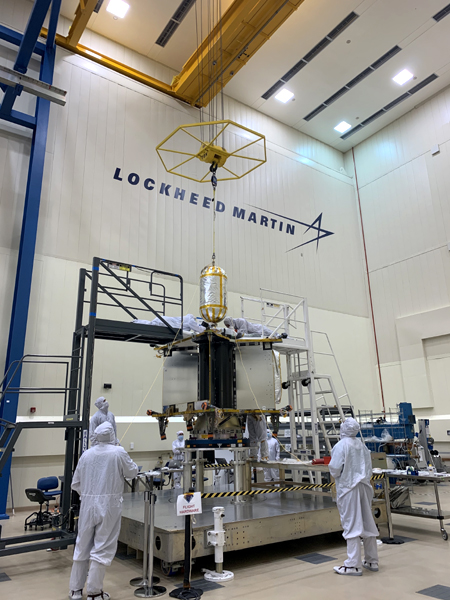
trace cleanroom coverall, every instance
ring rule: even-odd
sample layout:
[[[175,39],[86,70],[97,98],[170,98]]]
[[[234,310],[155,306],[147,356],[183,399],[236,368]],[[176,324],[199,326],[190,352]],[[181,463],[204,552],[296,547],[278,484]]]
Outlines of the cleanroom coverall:
[[[272,330],[266,327],[261,324],[255,324],[250,322],[243,318],[238,318],[231,320],[236,331],[243,334],[243,337],[249,336],[253,337],[257,336],[261,337],[262,336],[269,337],[273,332]],[[229,322],[230,321],[225,320],[224,323],[227,327]]]
[[[117,429],[114,414],[108,410],[110,405],[104,397],[100,397],[96,400],[95,405],[99,410],[91,417],[90,422],[89,434],[90,440],[90,447],[94,446],[98,443],[96,439],[95,432],[96,428],[101,424],[105,422],[109,422],[112,426],[114,430],[115,438],[115,443],[119,445],[119,441],[117,437]]]
[[[180,441],[178,437],[172,442],[173,459],[181,464],[184,460],[184,454],[183,450],[185,445],[184,439]],[[173,475],[174,487],[177,488],[181,488],[181,473],[176,471]]]
[[[121,522],[124,478],[133,478],[138,474],[138,468],[123,447],[115,445],[115,434],[111,423],[105,422],[95,429],[98,444],[84,452],[80,458],[72,480],[72,489],[81,496],[81,505],[78,523],[78,533],[73,558],[73,564],[69,588],[74,591],[83,589],[87,578],[87,594],[99,594],[102,590],[106,567],[110,565],[115,555]]]
[[[370,452],[360,439],[355,437],[361,428],[355,419],[349,417],[341,426],[340,431],[341,439],[332,449],[332,458],[328,468],[336,483],[337,505],[344,531],[343,536],[347,541],[348,558],[344,563],[344,567],[362,567],[360,536],[364,540],[365,560],[370,563],[378,563],[378,557],[376,539],[378,532],[372,513],[373,490],[371,485],[372,467]]]
[[[248,415],[247,420],[247,430],[251,448],[250,453],[250,457],[254,459],[258,456],[258,447],[260,446],[259,450],[261,458],[263,460],[268,458],[267,433],[267,426],[264,414],[259,415]]]
[[[269,462],[274,461],[279,461],[280,457],[280,443],[275,437],[271,436],[267,441],[268,449]],[[275,481],[279,480],[279,469],[264,469],[264,481]]]

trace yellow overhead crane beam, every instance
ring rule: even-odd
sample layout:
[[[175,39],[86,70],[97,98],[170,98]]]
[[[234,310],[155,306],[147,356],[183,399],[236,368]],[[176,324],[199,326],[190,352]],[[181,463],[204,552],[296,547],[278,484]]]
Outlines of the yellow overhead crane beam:
[[[97,2],[93,0],[81,0],[67,38],[57,34],[56,44],[152,88],[197,107],[205,107],[289,17],[305,0],[234,0],[219,22],[188,60],[181,71],[170,84],[165,83],[78,43]],[[43,28],[40,35],[47,38],[47,29]]]
[[[57,34],[55,40],[57,45],[81,56],[113,70],[132,79],[159,91],[187,102],[187,100],[179,97],[172,89],[171,85],[160,81],[144,73],[126,65],[97,51],[92,50],[89,48],[80,44],[72,46],[67,42],[67,38],[61,35]],[[41,35],[46,39],[48,30],[42,27]]]
[[[289,17],[305,0],[235,0],[212,31],[203,41],[185,64],[179,75],[174,78],[172,85],[175,92],[188,99],[191,105],[206,106]]]
[[[74,19],[66,39],[68,44],[73,47],[77,45],[80,39],[82,34],[86,28],[89,20],[96,6],[98,0],[81,0],[76,10]]]

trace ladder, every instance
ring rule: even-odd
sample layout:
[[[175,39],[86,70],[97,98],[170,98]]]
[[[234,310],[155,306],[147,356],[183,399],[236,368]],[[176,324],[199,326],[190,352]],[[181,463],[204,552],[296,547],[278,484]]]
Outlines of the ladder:
[[[353,416],[353,408],[335,355],[327,333],[311,330],[310,326],[307,299],[270,290],[261,289],[260,298],[241,296],[241,316],[255,322],[259,322],[279,333],[286,333],[288,338],[273,344],[273,349],[285,357],[286,371],[284,384],[288,390],[289,403],[293,408],[290,414],[291,453],[302,459],[318,458],[329,453],[340,438],[340,424],[348,416]],[[322,362],[327,361],[335,374],[342,391],[338,394],[332,375],[316,373],[316,363],[318,359]],[[251,313],[248,309],[249,302],[259,303],[259,318],[251,318]],[[321,477],[319,472],[304,471],[311,482],[320,482]],[[267,299],[262,296],[267,294],[283,296],[282,300]],[[313,338],[319,342],[320,352],[314,349]]]
[[[12,396],[20,400],[23,394],[40,395],[47,397],[54,394],[63,397],[62,421],[44,421],[25,419],[19,422],[13,422],[0,418],[0,477],[2,471],[13,451],[18,438],[23,429],[52,428],[70,428],[74,430],[76,437],[80,435],[80,425],[78,415],[80,402],[79,398],[81,387],[81,368],[82,356],[66,355],[50,355],[26,354],[21,359],[11,362],[3,378],[0,382],[0,404]],[[56,380],[64,380],[58,385],[30,386],[17,382],[18,374],[22,373],[23,367],[30,364],[36,368],[61,368],[64,372],[50,371]],[[68,414],[69,396],[74,394],[77,411],[72,414]]]

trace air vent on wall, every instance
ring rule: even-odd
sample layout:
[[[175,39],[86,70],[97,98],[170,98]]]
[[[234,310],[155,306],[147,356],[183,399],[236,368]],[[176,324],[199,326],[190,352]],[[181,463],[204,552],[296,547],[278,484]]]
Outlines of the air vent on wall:
[[[267,99],[277,91],[283,86],[285,82],[282,80],[280,80],[274,84],[263,96],[264,99]]]
[[[303,57],[303,61],[307,63],[311,62],[313,58],[314,58],[326,47],[330,44],[332,40],[330,38],[326,37],[325,38],[321,40],[318,44]]]
[[[399,46],[395,46],[373,63],[331,96],[307,115],[304,118],[305,121],[310,121],[321,112],[353,88],[398,53],[402,50]]]
[[[104,1],[105,0],[98,0],[98,1],[94,9],[94,12],[97,13],[98,13]]]
[[[440,11],[433,16],[433,19],[437,22],[438,22],[450,14],[450,4],[449,4]]]
[[[317,44],[299,61],[272,86],[261,97],[266,100],[270,98],[281,86],[287,82],[310,62],[348,27],[352,23],[360,16],[354,12],[352,12],[342,21],[326,36]]]
[[[168,42],[173,34],[194,4],[196,0],[183,0],[180,4],[171,18],[158,38],[155,43],[163,48]]]
[[[310,120],[319,114],[328,107],[324,104],[322,104],[313,111],[308,115],[309,119],[307,120]]]
[[[342,32],[360,15],[358,15],[352,11],[348,16],[341,21],[328,35],[327,37],[333,40],[337,38]]]
[[[390,103],[384,107],[386,111],[389,110],[408,98],[410,94],[408,93],[404,93],[406,94],[403,94]]]
[[[374,70],[369,67],[368,67],[360,73],[344,86],[346,88],[350,89],[354,87],[359,84],[362,80],[369,76],[373,71]]]
[[[303,68],[308,64],[304,59],[302,59],[295,65],[282,77],[281,82],[282,80],[284,84],[285,83],[291,79],[294,76]]]
[[[363,127],[368,125],[378,118],[382,116],[385,112],[385,111],[386,110],[382,109],[373,114],[368,118],[363,121],[360,125]]]
[[[380,110],[373,114],[362,122],[341,136],[341,139],[345,140],[346,139],[388,112],[388,111],[416,93],[438,78],[437,74],[432,74],[420,83],[415,86],[408,91],[386,105]]]

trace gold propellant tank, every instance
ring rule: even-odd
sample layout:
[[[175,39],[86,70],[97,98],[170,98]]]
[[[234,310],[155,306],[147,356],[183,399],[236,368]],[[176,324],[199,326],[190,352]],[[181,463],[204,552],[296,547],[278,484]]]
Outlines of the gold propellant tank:
[[[228,306],[227,301],[227,276],[224,270],[220,267],[211,264],[203,269],[200,276],[200,314],[204,321],[211,324],[216,324],[223,320],[226,315]]]

